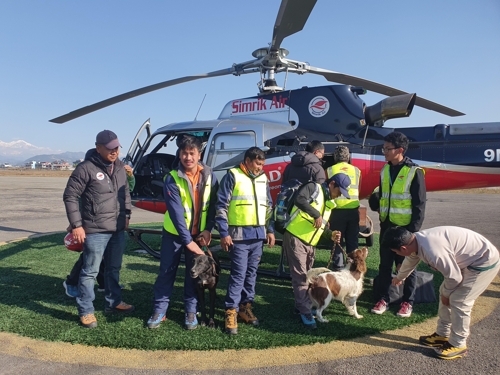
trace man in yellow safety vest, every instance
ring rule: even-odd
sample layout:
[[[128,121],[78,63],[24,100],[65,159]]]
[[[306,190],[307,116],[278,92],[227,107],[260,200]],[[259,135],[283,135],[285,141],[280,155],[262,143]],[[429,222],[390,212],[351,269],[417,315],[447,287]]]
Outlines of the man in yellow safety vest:
[[[262,255],[264,242],[273,247],[275,242],[273,225],[269,223],[272,207],[272,201],[268,179],[263,170],[265,162],[265,154],[259,147],[251,147],[244,153],[244,161],[237,167],[230,169],[221,181],[216,208],[216,216],[215,221],[221,237],[220,244],[223,250],[229,252],[231,263],[231,268],[225,300],[225,329],[228,334],[238,334],[237,317],[246,323],[255,326],[260,323],[254,314],[252,307],[255,295],[255,287],[258,266]]]
[[[388,163],[382,168],[380,178],[380,207],[379,211],[380,225],[380,259],[378,281],[378,289],[373,291],[376,303],[371,312],[377,314],[383,314],[389,307],[389,290],[391,283],[394,264],[398,267],[402,264],[404,258],[394,252],[382,243],[382,239],[387,229],[397,226],[402,226],[412,233],[420,230],[424,219],[426,196],[426,190],[423,170],[419,167],[409,158],[404,156],[409,144],[408,138],[400,132],[393,132],[385,136],[382,151]],[[405,280],[403,291],[403,299],[396,316],[403,317],[411,317],[416,287],[416,273],[412,272]]]
[[[336,209],[332,211],[329,222],[331,230],[339,230],[342,234],[342,238],[341,242],[345,242],[345,249],[348,254],[358,248],[359,224],[359,208],[360,204],[359,199],[359,193],[361,178],[361,173],[359,169],[349,163],[350,159],[350,152],[348,147],[340,145],[334,151],[334,164],[327,169],[327,177],[329,178],[335,174],[339,173],[343,173],[349,176],[351,183],[348,189],[350,200],[342,195],[335,199]],[[333,260],[333,270],[337,271],[345,268],[343,252],[338,244],[335,249]]]

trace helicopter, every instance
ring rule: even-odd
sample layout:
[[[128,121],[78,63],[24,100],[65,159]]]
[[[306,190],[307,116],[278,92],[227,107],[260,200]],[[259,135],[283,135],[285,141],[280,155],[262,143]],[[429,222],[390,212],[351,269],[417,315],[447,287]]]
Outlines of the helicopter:
[[[386,161],[381,151],[386,135],[397,129],[384,126],[388,120],[409,117],[415,105],[453,118],[465,114],[459,111],[392,87],[362,78],[313,66],[306,62],[288,59],[289,51],[281,46],[284,39],[302,30],[315,6],[317,0],[282,0],[273,29],[271,43],[252,52],[253,59],[211,72],[176,78],[134,90],[76,110],[49,121],[60,124],[146,93],[196,80],[231,75],[259,74],[258,93],[253,96],[231,100],[224,106],[218,118],[211,120],[179,122],[164,126],[152,132],[150,119],[141,126],[124,160],[133,166],[136,182],[132,197],[135,207],[163,214],[167,209],[163,197],[163,177],[171,170],[176,154],[176,139],[186,133],[199,137],[203,144],[202,161],[213,169],[219,179],[230,169],[242,161],[244,152],[251,146],[257,146],[266,152],[265,171],[270,181],[274,199],[280,189],[283,171],[293,155],[304,148],[311,140],[319,140],[325,145],[324,169],[333,164],[333,152],[338,145],[345,145],[351,150],[351,163],[361,170],[362,176],[360,199],[366,198],[379,183],[380,171]],[[427,191],[433,191],[500,186],[500,122],[485,123],[439,124],[426,127],[396,128],[410,139],[410,143],[406,155],[425,169]],[[335,84],[287,89],[279,85],[276,79],[278,74],[288,75],[293,73],[318,75]],[[361,97],[368,91],[388,96],[375,104],[367,105]]]

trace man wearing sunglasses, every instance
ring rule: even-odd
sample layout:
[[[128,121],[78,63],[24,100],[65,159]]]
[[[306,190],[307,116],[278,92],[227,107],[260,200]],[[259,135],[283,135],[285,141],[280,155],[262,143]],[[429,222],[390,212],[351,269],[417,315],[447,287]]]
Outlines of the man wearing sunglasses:
[[[381,170],[380,187],[380,207],[379,211],[380,225],[380,240],[388,229],[397,226],[403,227],[412,233],[420,230],[424,219],[426,196],[426,190],[424,178],[424,171],[409,158],[404,156],[409,144],[408,138],[400,132],[392,132],[385,137],[382,152],[387,163]],[[377,287],[374,291],[374,295],[376,303],[371,312],[377,314],[382,314],[389,308],[389,289],[391,284],[394,263],[398,269],[404,259],[392,251],[380,241],[380,260]],[[397,315],[401,317],[411,317],[415,295],[417,274],[413,272],[405,279],[402,302]]]

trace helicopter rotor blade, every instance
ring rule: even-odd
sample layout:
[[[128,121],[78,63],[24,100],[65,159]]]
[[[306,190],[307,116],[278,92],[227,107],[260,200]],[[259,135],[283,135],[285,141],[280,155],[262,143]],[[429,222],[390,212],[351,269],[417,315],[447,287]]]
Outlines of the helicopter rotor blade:
[[[371,91],[388,96],[394,96],[408,94],[407,92],[372,81],[338,72],[326,70],[325,69],[308,66],[306,70],[310,73],[321,75],[325,77],[328,81],[338,83],[355,86],[361,86],[365,89]],[[458,111],[431,101],[417,96],[415,103],[417,106],[441,113],[452,117],[466,115],[463,113]]]
[[[61,124],[104,108],[132,98],[154,91],[171,86],[200,79],[227,75],[236,73],[236,69],[233,65],[233,67],[207,73],[182,77],[162,82],[148,86],[125,93],[81,108],[50,120],[50,122]],[[241,72],[238,74],[242,74],[246,72]]]
[[[302,30],[317,0],[282,0],[282,1],[276,20],[273,32],[272,42],[270,47],[270,51],[278,51],[283,40],[287,37],[297,32]]]

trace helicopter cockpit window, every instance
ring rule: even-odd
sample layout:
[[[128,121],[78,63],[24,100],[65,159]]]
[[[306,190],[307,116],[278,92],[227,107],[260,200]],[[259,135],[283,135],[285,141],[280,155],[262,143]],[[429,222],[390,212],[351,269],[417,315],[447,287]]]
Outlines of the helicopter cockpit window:
[[[217,135],[214,137],[211,143],[209,153],[207,160],[207,164],[215,170],[225,169],[229,169],[243,161],[244,152],[249,148],[256,145],[256,137],[254,132],[250,131],[249,132],[229,133],[225,133]]]

